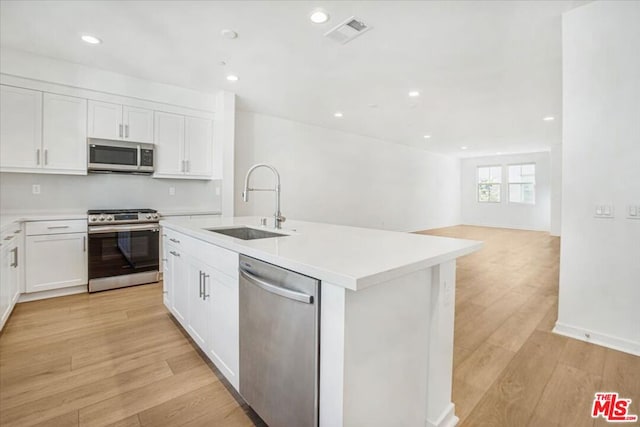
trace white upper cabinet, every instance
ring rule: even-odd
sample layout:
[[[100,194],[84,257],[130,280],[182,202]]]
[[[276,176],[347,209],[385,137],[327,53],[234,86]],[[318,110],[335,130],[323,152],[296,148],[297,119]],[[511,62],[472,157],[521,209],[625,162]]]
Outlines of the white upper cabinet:
[[[44,93],[43,102],[43,155],[42,162],[45,169],[65,170],[86,173],[87,163],[87,145],[86,141],[87,133],[87,101],[80,98]]]
[[[185,117],[185,158],[188,162],[188,168],[187,173],[192,176],[196,176],[210,178],[212,174],[213,158],[213,128],[211,120],[191,117]]]
[[[155,112],[155,125],[156,163],[156,175],[175,176],[181,176],[184,174],[185,164],[183,155],[184,151],[184,139],[185,133],[184,126],[185,122],[183,116],[175,114],[162,112]]]
[[[88,136],[93,138],[110,139],[121,139],[123,135],[122,114],[122,106],[117,104],[90,100],[88,103]]]
[[[90,100],[88,104],[88,133],[89,137],[96,138],[149,143],[153,142],[153,111],[146,109],[105,102]]]
[[[39,168],[41,163],[42,123],[42,92],[2,85],[0,89],[0,170],[5,171],[11,171],[15,169]]]
[[[162,112],[155,112],[155,123],[156,167],[155,177],[168,177],[190,179],[211,179],[213,172],[213,120]]]
[[[127,106],[123,106],[123,112],[124,140],[147,143],[153,143],[154,122],[153,124],[154,115],[152,110]]]
[[[1,89],[0,104],[1,117],[0,124],[0,170],[14,172],[56,173],[65,174],[87,174],[86,147],[87,103],[84,99],[7,86],[2,85]]]

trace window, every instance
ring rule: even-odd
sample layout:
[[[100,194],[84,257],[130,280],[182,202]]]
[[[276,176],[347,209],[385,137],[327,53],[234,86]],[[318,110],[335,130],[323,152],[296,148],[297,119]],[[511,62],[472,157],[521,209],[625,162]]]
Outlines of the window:
[[[502,166],[484,166],[482,167],[478,167],[478,179],[477,183],[478,187],[478,202],[486,202],[501,203]]]
[[[509,201],[511,203],[516,203],[535,204],[535,164],[523,164],[519,165],[508,165],[508,179]]]

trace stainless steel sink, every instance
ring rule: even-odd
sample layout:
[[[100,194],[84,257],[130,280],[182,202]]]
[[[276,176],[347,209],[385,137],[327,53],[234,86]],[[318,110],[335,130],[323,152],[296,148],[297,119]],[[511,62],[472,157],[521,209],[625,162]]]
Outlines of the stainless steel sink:
[[[276,233],[264,230],[241,226],[242,227],[224,228],[210,228],[205,230],[226,235],[244,240],[251,240],[269,238],[287,236],[287,234]]]

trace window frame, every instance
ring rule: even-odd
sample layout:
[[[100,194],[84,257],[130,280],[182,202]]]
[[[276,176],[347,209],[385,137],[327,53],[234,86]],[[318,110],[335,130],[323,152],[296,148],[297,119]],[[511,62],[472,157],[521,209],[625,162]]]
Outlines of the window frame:
[[[476,174],[475,178],[476,182],[476,203],[487,203],[498,204],[502,203],[502,185],[504,181],[504,166],[501,164],[491,164],[489,165],[480,165],[476,166]],[[488,183],[481,183],[479,179],[479,172],[482,167],[482,169],[487,168],[500,168],[500,183],[495,183],[492,182]],[[499,201],[494,201],[490,200],[490,195],[488,200],[484,201],[480,200],[480,185],[489,186],[497,186],[499,190]],[[491,172],[488,173],[491,175]]]
[[[507,181],[507,203],[513,204],[533,206],[536,205],[536,189],[537,167],[537,162],[525,162],[523,163],[511,163],[506,165],[507,171],[506,177]],[[513,166],[530,166],[530,165],[534,167],[533,182],[510,182],[509,168]],[[522,187],[525,185],[533,185],[533,202],[519,201],[511,201],[511,185],[519,185],[522,192]]]

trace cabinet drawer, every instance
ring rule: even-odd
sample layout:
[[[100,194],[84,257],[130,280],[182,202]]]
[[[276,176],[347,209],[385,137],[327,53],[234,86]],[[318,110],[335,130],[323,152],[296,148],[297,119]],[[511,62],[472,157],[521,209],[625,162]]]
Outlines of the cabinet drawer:
[[[26,222],[26,235],[30,236],[33,235],[61,234],[76,233],[83,233],[87,232],[87,221],[83,219],[83,220],[46,221]]]
[[[233,278],[238,278],[238,266],[239,258],[238,253],[185,235],[166,228],[163,228],[163,234],[168,243],[210,266],[223,273]]]

